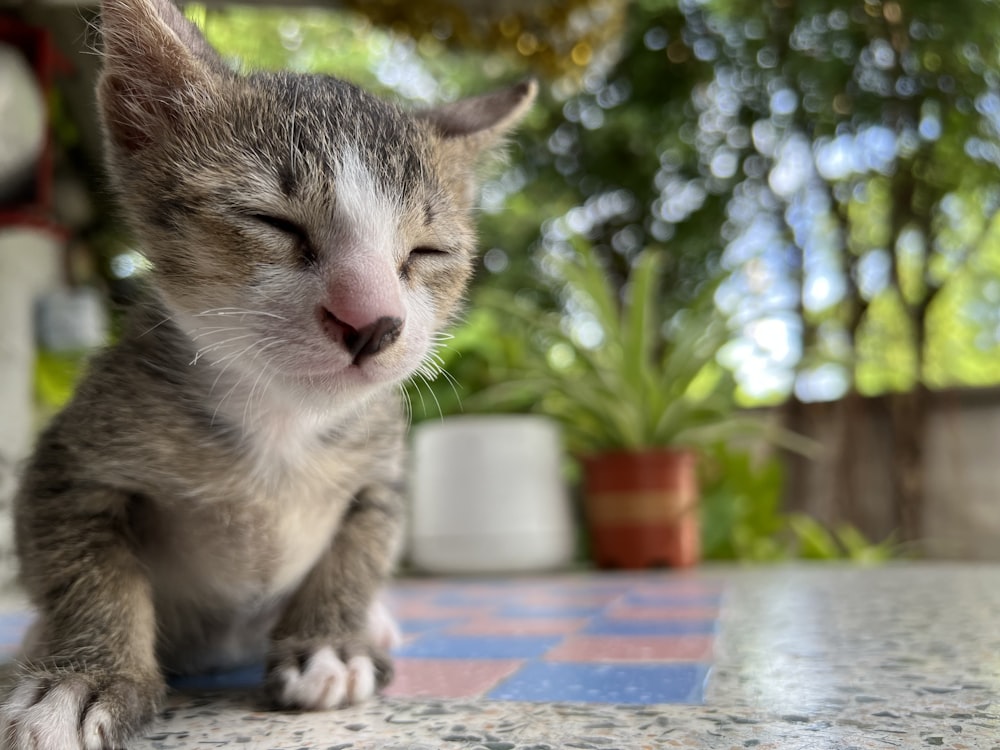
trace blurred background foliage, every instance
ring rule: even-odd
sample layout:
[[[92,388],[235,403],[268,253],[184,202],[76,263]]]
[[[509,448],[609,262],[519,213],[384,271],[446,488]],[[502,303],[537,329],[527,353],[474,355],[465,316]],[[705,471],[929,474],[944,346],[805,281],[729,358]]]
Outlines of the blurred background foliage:
[[[409,387],[414,420],[475,408],[476,395],[528,364],[537,333],[501,313],[483,296],[499,294],[562,315],[565,332],[585,348],[602,335],[559,286],[559,265],[582,242],[595,254],[617,294],[625,299],[631,270],[646,249],[664,257],[656,297],[663,345],[667,347],[677,317],[714,287],[714,308],[733,335],[717,359],[733,377],[732,403],[757,406],[997,382],[1000,366],[1000,245],[996,217],[1000,202],[1000,5],[989,0],[558,0],[548,2],[346,0],[338,11],[189,5],[186,10],[234,65],[331,72],[417,107],[446,101],[528,75],[540,77],[544,96],[510,146],[510,159],[491,172],[482,189],[480,268],[466,317],[439,355],[449,376]],[[706,462],[706,550],[715,556],[766,559],[790,553],[878,558],[888,547],[865,550],[849,531],[829,532],[781,514],[781,468],[717,448]],[[777,542],[790,533],[794,545]]]
[[[1000,256],[997,231],[1000,95],[997,34],[1000,8],[986,0],[879,2],[875,0],[655,0],[487,4],[383,1],[346,3],[350,11],[188,7],[212,41],[237,63],[333,72],[420,106],[531,74],[541,75],[548,93],[512,146],[510,162],[483,187],[481,283],[536,297],[552,307],[560,302],[538,284],[576,237],[589,242],[621,285],[644,247],[667,246],[669,260],[661,294],[664,320],[687,306],[720,271],[729,276],[715,297],[721,312],[738,325],[726,361],[735,372],[744,403],[779,403],[794,393],[805,400],[834,399],[853,389],[865,392],[996,382]]]

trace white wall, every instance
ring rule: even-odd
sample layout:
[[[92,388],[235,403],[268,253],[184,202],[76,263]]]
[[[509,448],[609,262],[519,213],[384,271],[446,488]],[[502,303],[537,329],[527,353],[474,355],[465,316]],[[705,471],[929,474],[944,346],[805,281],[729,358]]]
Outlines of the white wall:
[[[15,490],[18,466],[30,453],[35,429],[33,403],[35,344],[34,317],[35,301],[43,291],[57,287],[61,280],[60,268],[63,254],[62,241],[44,230],[24,228],[1,228],[0,233],[0,588],[9,583],[14,574],[10,505]]]

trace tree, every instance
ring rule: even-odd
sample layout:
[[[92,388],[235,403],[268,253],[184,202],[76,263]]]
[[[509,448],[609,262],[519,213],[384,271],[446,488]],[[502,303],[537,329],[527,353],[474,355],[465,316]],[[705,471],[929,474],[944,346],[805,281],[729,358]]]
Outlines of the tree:
[[[623,35],[604,38],[598,64],[561,77],[513,147],[516,159],[484,188],[484,280],[559,305],[563,301],[536,283],[539,274],[551,274],[552,257],[571,252],[574,235],[586,238],[622,282],[642,248],[664,244],[670,251],[661,316],[669,322],[721,272],[728,274],[716,301],[740,332],[726,355],[748,402],[787,402],[794,427],[802,400],[840,399],[844,428],[838,442],[842,504],[850,515],[851,473],[865,394],[888,393],[892,413],[897,520],[905,538],[918,537],[922,484],[920,460],[928,387],[996,382],[1000,247],[995,217],[1000,201],[1000,39],[1000,6],[986,0],[799,0],[633,0]],[[482,67],[513,77],[519,64],[483,51],[458,65],[448,46],[463,27],[453,19],[446,34],[432,28],[416,42],[400,42],[403,61],[444,83],[410,91],[419,102],[485,85]],[[405,94],[404,87],[379,74],[378,53],[365,62],[377,81]],[[468,376],[488,381],[490,363],[484,358]],[[524,25],[511,35],[515,52],[530,62],[535,54],[516,45]],[[283,45],[297,44],[292,60],[302,62],[307,44],[285,39]],[[426,3],[406,4],[410,18]]]
[[[760,217],[729,223],[738,243],[750,245],[756,261],[771,264],[772,277],[798,290],[787,302],[801,351],[790,412],[795,418],[795,398],[842,396],[843,425],[838,448],[842,470],[841,505],[850,514],[853,491],[849,480],[858,445],[860,393],[889,392],[895,504],[902,538],[917,539],[922,501],[922,444],[926,421],[926,385],[962,382],[960,369],[934,356],[960,326],[934,313],[950,286],[961,285],[970,293],[969,276],[982,279],[996,252],[995,214],[1000,203],[996,177],[998,69],[996,38],[987,31],[1000,17],[994,5],[972,1],[944,7],[938,2],[888,2],[739,3],[718,12],[728,25],[763,21],[764,35],[729,58],[734,81],[752,80],[751,87],[731,86],[750,122],[751,144],[742,160],[761,159],[761,178],[745,187],[770,216],[771,232],[759,232],[758,243],[773,241],[781,251],[776,259],[767,257],[774,248],[754,247],[752,226]],[[976,31],[955,25],[954,18],[977,18]]]
[[[679,0],[633,2],[621,62],[606,75],[593,77],[551,117],[548,153],[533,158],[536,181],[563,185],[545,189],[572,206],[544,225],[534,255],[543,265],[546,254],[565,252],[572,233],[584,234],[604,255],[606,264],[626,269],[643,246],[666,243],[674,259],[664,317],[683,306],[719,265],[731,274],[718,297],[719,305],[743,331],[728,357],[750,399],[787,400],[791,425],[801,427],[799,401],[839,399],[842,429],[837,442],[839,506],[848,519],[852,515],[853,478],[866,395],[888,393],[895,516],[903,539],[919,538],[922,500],[922,451],[928,387],[996,382],[1000,244],[995,216],[1000,205],[1000,44],[993,31],[1000,22],[1000,7],[983,0],[897,2],[893,0]]]

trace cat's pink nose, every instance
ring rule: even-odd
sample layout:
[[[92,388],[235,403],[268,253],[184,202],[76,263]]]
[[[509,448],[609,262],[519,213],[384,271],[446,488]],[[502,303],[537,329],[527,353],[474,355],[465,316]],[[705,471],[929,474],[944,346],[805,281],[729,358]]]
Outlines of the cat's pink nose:
[[[321,311],[324,330],[332,340],[342,345],[351,355],[353,364],[357,365],[391,346],[400,336],[403,326],[403,319],[392,316],[383,316],[364,326],[357,328],[342,320],[324,306]]]

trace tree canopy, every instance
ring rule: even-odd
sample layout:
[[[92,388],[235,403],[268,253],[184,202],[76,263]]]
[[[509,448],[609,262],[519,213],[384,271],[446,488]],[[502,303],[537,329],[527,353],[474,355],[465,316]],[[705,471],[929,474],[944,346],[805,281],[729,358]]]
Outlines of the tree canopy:
[[[574,49],[545,42],[519,51],[516,42],[529,20],[506,21],[513,44],[496,53],[493,37],[460,33],[462,5],[449,4],[448,24],[412,25],[441,4],[409,3],[406,18],[387,19],[418,36],[387,31],[359,12],[224,9],[192,12],[206,20],[209,38],[229,55],[259,64],[330,71],[421,104],[446,99],[537,70],[552,86],[512,149],[512,159],[483,188],[481,281],[559,305],[558,281],[551,279],[552,261],[581,239],[592,245],[622,289],[634,259],[649,245],[669,250],[661,297],[665,322],[722,276],[716,303],[733,324],[734,339],[724,356],[749,400],[833,399],[851,390],[873,393],[912,387],[994,383],[1000,362],[997,303],[1000,299],[1000,248],[997,231],[1000,101],[1000,6],[988,0],[882,2],[877,0],[633,0],[622,31],[587,39],[602,64],[581,65],[572,80],[537,49]],[[355,6],[381,22],[395,2]],[[570,5],[544,4],[568,24]]]

